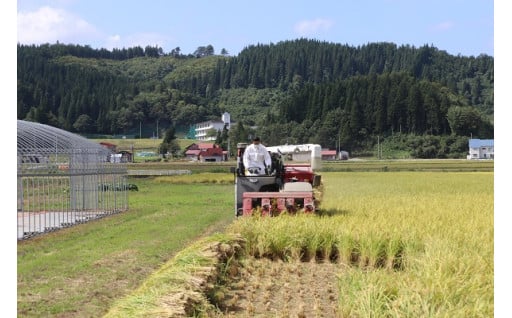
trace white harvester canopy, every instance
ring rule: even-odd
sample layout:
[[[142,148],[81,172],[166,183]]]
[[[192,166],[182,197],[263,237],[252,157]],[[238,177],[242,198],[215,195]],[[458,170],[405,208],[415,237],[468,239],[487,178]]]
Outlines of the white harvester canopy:
[[[313,171],[321,169],[321,146],[317,144],[301,144],[297,145],[283,145],[266,147],[268,151],[280,153],[284,155],[290,155],[292,161],[303,162],[309,162]]]

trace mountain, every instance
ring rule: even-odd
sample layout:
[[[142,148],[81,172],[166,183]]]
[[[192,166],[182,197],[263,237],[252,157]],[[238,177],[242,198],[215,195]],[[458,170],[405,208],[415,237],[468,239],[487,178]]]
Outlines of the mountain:
[[[358,47],[305,39],[298,39],[274,44],[248,46],[236,56],[213,55],[213,48],[191,55],[183,55],[176,51],[166,54],[160,49],[151,47],[108,50],[96,50],[86,46],[56,44],[34,45],[18,45],[18,118],[47,124],[78,133],[117,134],[138,131],[141,126],[153,126],[158,121],[162,129],[172,125],[186,130],[195,123],[218,118],[226,110],[236,122],[247,128],[238,138],[258,126],[257,133],[270,143],[298,143],[315,142],[331,148],[341,144],[352,150],[371,147],[377,136],[387,137],[399,133],[420,136],[467,136],[493,138],[494,57],[488,56],[454,56],[431,46],[398,46],[392,43],[371,43]]]

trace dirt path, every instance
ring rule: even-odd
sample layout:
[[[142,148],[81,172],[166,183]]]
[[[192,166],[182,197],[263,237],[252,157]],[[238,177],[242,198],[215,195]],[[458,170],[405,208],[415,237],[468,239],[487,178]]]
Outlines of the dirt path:
[[[299,262],[287,263],[280,261],[273,261],[265,259],[246,258],[242,267],[230,267],[237,273],[233,273],[237,278],[228,284],[226,291],[218,291],[216,297],[222,299],[221,308],[224,314],[216,317],[337,317],[338,297],[337,275],[342,269],[339,264],[308,262]]]

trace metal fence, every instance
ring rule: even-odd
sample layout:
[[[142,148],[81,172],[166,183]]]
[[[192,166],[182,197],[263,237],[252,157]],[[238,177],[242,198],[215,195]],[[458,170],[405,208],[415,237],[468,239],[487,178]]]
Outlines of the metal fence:
[[[80,136],[51,126],[30,122],[18,120],[17,125],[17,214],[18,240],[28,238],[124,211],[128,209],[128,198],[127,169],[125,164],[111,162],[111,150]]]

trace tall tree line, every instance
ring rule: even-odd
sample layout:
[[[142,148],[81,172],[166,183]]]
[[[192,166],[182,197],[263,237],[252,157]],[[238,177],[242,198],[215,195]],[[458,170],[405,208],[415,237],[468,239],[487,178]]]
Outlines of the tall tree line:
[[[475,57],[454,56],[428,45],[417,48],[406,45],[399,47],[392,43],[371,43],[357,47],[314,40],[301,39],[266,45],[260,44],[247,47],[238,56],[228,60],[219,60],[214,78],[209,79],[213,89],[245,87],[266,88],[276,87],[283,89],[295,88],[302,83],[324,83],[349,78],[353,76],[391,73],[396,72],[407,72],[416,78],[438,83],[451,89],[454,94],[462,94],[467,100],[468,104],[476,106],[488,113],[493,113],[494,58],[490,56],[482,55]]]
[[[178,127],[217,118],[225,111],[237,113],[233,119],[246,127],[242,134],[259,126],[259,133],[279,143],[286,139],[291,142],[318,142],[330,148],[341,140],[348,145],[363,147],[364,143],[378,135],[392,135],[397,132],[421,135],[475,134],[482,138],[493,136],[493,57],[482,55],[476,57],[454,56],[429,45],[420,47],[398,46],[392,43],[371,43],[357,47],[314,40],[299,39],[265,45],[261,44],[248,46],[238,56],[215,55],[212,45],[198,47],[194,54],[183,55],[177,47],[169,55],[157,47],[137,47],[110,51],[75,45],[18,45],[18,118],[45,123],[71,131],[109,134],[123,132],[148,122],[158,122]],[[231,101],[252,101],[241,105]],[[245,93],[247,98],[235,97]]]

